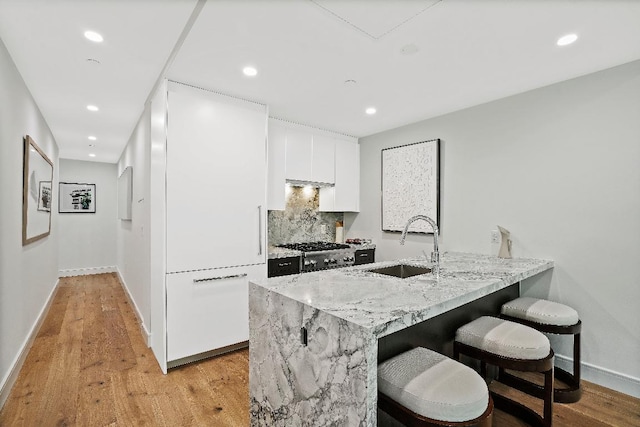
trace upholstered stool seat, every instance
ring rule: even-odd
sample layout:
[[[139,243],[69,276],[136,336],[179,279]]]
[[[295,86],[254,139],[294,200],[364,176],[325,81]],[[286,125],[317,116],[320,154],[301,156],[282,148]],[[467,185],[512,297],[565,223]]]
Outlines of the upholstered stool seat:
[[[378,365],[378,383],[379,399],[378,406],[388,414],[409,426],[491,426],[493,406],[486,383],[474,370],[441,354],[424,348],[418,347],[398,355]]]
[[[580,345],[581,323],[577,311],[568,306],[548,300],[526,297],[520,297],[503,305],[501,309],[502,318],[529,326],[541,332],[564,335],[573,335],[573,374],[559,368],[555,368],[555,378],[565,383],[567,387],[561,387],[556,384],[554,391],[554,398],[555,402],[569,403],[578,401],[582,393],[580,382]],[[539,385],[501,371],[502,382],[506,383],[530,394],[540,396],[542,390]]]
[[[521,418],[532,425],[550,426],[552,421],[553,397],[553,369],[554,355],[546,336],[534,329],[524,325],[494,317],[483,316],[457,329],[454,344],[454,357],[459,360],[462,354],[481,361],[482,374],[486,376],[486,364],[496,366],[502,370],[507,369],[526,372],[542,372],[545,378],[543,398],[544,402],[543,417],[539,416],[535,411],[496,393],[491,393],[496,407]]]

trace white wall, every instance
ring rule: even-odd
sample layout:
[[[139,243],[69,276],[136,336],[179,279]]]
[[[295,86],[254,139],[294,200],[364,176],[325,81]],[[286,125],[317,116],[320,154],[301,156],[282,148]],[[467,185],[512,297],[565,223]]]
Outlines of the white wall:
[[[58,275],[58,217],[57,213],[58,147],[50,130],[4,45],[0,39],[0,259],[0,408],[4,403],[27,349],[29,339],[56,286]],[[23,247],[22,240],[23,136],[29,134],[54,163],[54,171],[51,231],[49,236]]]
[[[148,206],[149,200],[150,130],[150,108],[146,107],[132,134],[122,154],[117,166],[117,177],[121,174],[127,166],[132,166],[132,221],[117,220],[117,266],[120,277],[134,304],[142,324],[143,331],[148,342],[151,329],[150,288],[150,273],[149,210]]]
[[[498,224],[511,230],[515,256],[554,259],[556,267],[551,275],[523,284],[524,294],[560,301],[577,309],[583,322],[582,343],[583,378],[640,397],[640,312],[637,307],[640,300],[640,132],[640,60],[625,65],[432,119],[416,123],[361,139],[361,214],[345,216],[349,236],[372,237],[378,245],[377,259],[384,260],[417,255],[432,242],[431,237],[412,235],[404,248],[398,245],[398,233],[382,233],[380,223],[380,175],[381,149],[435,138],[442,138],[441,179],[441,242],[444,250],[490,253],[490,231]],[[561,363],[571,355],[569,340],[552,339]]]
[[[59,264],[60,276],[69,276],[87,274],[95,274],[115,271],[116,261],[117,186],[117,164],[60,159],[59,174],[60,182],[96,184],[95,213],[59,213]]]

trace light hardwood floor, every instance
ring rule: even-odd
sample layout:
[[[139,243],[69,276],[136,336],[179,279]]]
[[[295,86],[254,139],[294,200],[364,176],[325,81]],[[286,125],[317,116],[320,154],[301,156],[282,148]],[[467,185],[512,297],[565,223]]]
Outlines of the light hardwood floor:
[[[9,398],[0,413],[0,426],[248,426],[248,349],[171,370],[167,376],[162,374],[151,352],[143,342],[135,314],[115,274],[62,278],[49,312],[36,338]],[[554,426],[640,426],[640,400],[585,382],[585,392],[581,402],[569,405],[555,404]],[[497,410],[493,426],[519,426],[525,424]],[[524,395],[521,400],[530,400]]]

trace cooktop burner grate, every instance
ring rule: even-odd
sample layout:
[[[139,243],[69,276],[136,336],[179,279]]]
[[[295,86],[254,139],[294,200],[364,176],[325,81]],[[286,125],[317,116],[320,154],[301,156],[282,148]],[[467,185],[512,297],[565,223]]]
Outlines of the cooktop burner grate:
[[[324,251],[333,250],[348,249],[352,247],[350,245],[330,242],[325,242],[319,241],[317,242],[293,243],[276,245],[276,246],[288,249],[301,251],[303,252],[307,252]]]

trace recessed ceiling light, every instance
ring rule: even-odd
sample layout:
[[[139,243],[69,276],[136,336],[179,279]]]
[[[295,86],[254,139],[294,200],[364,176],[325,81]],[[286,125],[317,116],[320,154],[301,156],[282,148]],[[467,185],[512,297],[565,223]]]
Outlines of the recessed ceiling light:
[[[90,152],[89,157],[96,157],[96,154],[92,153],[91,154]]]
[[[352,85],[357,83],[357,81],[353,79],[348,79],[343,82],[348,85]]]
[[[86,109],[87,108],[90,112],[91,111],[95,112],[99,110],[99,108],[97,106],[93,105],[87,105]]]
[[[256,68],[249,66],[247,66],[243,68],[243,74],[246,76],[253,77],[257,75],[257,73],[258,73]]]
[[[368,107],[365,111],[367,115],[372,115],[376,114],[377,111],[376,108],[372,107]]]
[[[92,141],[96,141],[98,139],[94,136],[88,136],[88,139]]]
[[[564,46],[569,45],[573,43],[577,40],[578,36],[576,34],[572,33],[573,34],[568,34],[561,37],[557,40],[557,45],[560,46]]]
[[[98,43],[103,41],[103,37],[99,33],[92,31],[85,31],[84,36],[89,40]]]
[[[86,62],[93,65],[99,65],[102,63],[98,60],[93,58],[90,58],[86,59]]]

